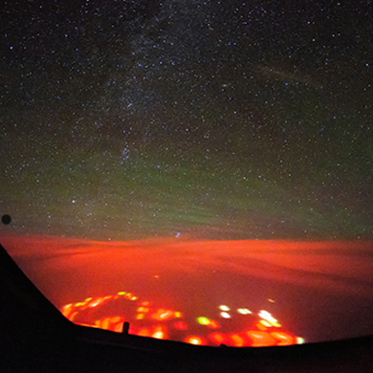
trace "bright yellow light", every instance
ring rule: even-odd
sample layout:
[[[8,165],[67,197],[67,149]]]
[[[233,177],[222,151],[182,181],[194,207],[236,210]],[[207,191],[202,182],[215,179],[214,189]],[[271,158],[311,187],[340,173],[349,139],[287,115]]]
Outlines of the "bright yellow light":
[[[197,320],[198,323],[202,325],[208,325],[210,321],[209,320],[208,318],[204,317],[198,317]]]
[[[276,302],[272,299],[268,299],[269,302],[274,303]]]
[[[224,305],[220,305],[219,308],[220,310],[225,311],[230,311],[230,308],[228,306]]]
[[[305,339],[301,337],[296,337],[296,342],[297,344],[301,344],[305,343]]]
[[[265,320],[260,320],[260,323],[266,327],[270,327],[273,325],[271,323]]]
[[[220,316],[221,314],[221,318],[222,317],[226,319],[228,319],[232,317],[226,312],[221,312]]]
[[[251,311],[246,308],[241,308],[237,309],[237,312],[243,315],[247,315],[252,313]]]
[[[123,291],[116,293],[119,295],[124,295],[127,293]]]
[[[181,318],[182,317],[182,313],[178,311],[175,311],[174,313],[174,317],[177,318]]]
[[[160,327],[156,327],[152,335],[150,335],[154,338],[159,339],[164,339],[165,337],[165,332],[164,328]]]
[[[144,314],[138,314],[137,316],[136,314],[136,319],[139,320],[145,319],[144,318]]]
[[[271,323],[271,324],[275,326],[280,325],[279,323],[278,325],[277,319],[276,319],[267,311],[263,310],[262,309],[258,315],[263,319],[266,320]]]
[[[197,345],[201,345],[203,342],[202,338],[198,336],[188,336],[185,340],[186,343]]]
[[[88,307],[92,307],[92,308],[97,306],[104,301],[100,298],[99,298],[96,300],[91,302],[88,306]]]

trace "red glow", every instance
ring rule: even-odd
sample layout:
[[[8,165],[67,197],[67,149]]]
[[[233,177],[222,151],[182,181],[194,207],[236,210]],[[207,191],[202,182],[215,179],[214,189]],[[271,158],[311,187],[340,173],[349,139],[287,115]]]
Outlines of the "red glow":
[[[209,335],[209,339],[215,344],[219,345],[223,343],[224,343],[225,338],[223,334],[221,333],[213,333]]]
[[[174,324],[174,328],[178,330],[187,330],[187,324],[185,322],[179,321],[180,322],[175,322]]]
[[[193,338],[202,338],[203,343],[253,346],[284,345],[297,343],[296,338],[286,332],[270,318],[268,327],[260,323],[246,324],[254,314],[241,313],[247,308],[255,312],[250,303],[232,304],[236,294],[232,294],[233,301],[219,298],[220,294],[230,294],[231,279],[238,290],[238,279],[270,280],[277,284],[289,284],[305,288],[326,290],[333,293],[371,298],[372,262],[364,259],[372,246],[372,242],[300,242],[247,240],[243,241],[208,241],[190,242],[171,239],[163,239],[121,242],[101,242],[46,236],[22,237],[2,237],[2,243],[13,257],[20,262],[21,268],[51,301],[58,306],[69,303],[60,310],[69,320],[80,324],[103,327],[115,331],[120,331],[121,323],[115,318],[121,315],[102,318],[103,314],[99,312],[112,302],[130,302],[133,314],[125,313],[126,321],[130,321],[130,333],[165,338],[166,333],[177,340],[186,340],[183,331],[187,327]],[[201,325],[194,331],[197,315],[190,314],[196,302],[203,304],[202,312],[210,321],[208,325]],[[244,314],[245,321],[230,330],[223,327],[229,323],[234,324]],[[277,294],[270,294],[269,302],[279,305]],[[161,324],[167,329],[153,330],[154,324]],[[115,294],[98,298],[97,294],[110,293]],[[219,277],[214,273],[223,273],[229,280]],[[134,293],[123,291],[123,284]],[[219,315],[221,311],[226,312],[227,319]],[[161,274],[158,279],[153,278],[154,274]],[[183,312],[172,311],[173,306]],[[225,305],[221,310],[218,301]],[[262,295],[254,292],[251,297]],[[56,293],[56,283],[60,284]],[[219,323],[210,319],[218,319]],[[145,300],[139,299],[143,295]]]

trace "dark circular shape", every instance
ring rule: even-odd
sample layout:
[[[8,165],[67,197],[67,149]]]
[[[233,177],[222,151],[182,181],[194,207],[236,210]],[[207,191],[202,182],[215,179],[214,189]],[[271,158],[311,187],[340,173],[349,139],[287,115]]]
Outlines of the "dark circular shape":
[[[6,215],[3,215],[1,219],[3,224],[8,225],[11,221],[11,217],[9,215],[5,214]]]

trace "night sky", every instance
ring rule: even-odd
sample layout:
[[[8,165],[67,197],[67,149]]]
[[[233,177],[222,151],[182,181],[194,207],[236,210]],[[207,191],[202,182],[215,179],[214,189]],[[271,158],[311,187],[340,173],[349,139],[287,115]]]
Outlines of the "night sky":
[[[303,1],[155,1],[151,0],[123,1],[11,1],[1,2],[1,66],[0,105],[1,135],[0,212],[10,214],[13,222],[6,229],[18,234],[39,233],[104,240],[123,240],[158,236],[194,239],[371,239],[373,235],[373,4],[369,1],[329,2]]]

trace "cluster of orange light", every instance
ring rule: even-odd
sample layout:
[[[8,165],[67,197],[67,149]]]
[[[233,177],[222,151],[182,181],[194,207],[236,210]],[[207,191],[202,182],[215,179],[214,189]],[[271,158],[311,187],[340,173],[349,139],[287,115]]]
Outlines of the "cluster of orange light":
[[[267,311],[262,311],[257,315],[261,318],[255,325],[253,329],[246,330],[240,333],[232,334],[226,334],[215,331],[204,337],[197,335],[189,335],[183,338],[184,342],[196,345],[224,345],[236,347],[241,347],[250,346],[254,347],[273,346],[284,346],[303,342],[302,338],[297,338],[283,331],[278,330],[281,326],[273,316]],[[188,328],[186,322],[182,321],[182,313],[174,310],[160,308],[154,310],[149,301],[143,301],[138,303],[136,320],[143,320],[148,319],[158,324],[148,327],[136,327],[131,323],[129,333],[135,335],[160,339],[168,339],[168,333],[165,325],[159,324],[172,319],[178,319],[173,324],[174,329],[180,331],[186,331]],[[122,332],[124,322],[126,321],[124,316],[117,316],[105,317],[95,321],[94,324],[84,324],[74,321],[79,312],[84,310],[102,305],[109,300],[113,300],[123,297],[131,301],[139,299],[131,293],[123,292],[117,293],[119,294],[106,296],[101,298],[88,298],[81,302],[65,305],[61,311],[63,315],[71,321],[80,324],[118,332]],[[197,317],[197,323],[212,329],[220,329],[219,323],[206,317]],[[230,318],[229,307],[225,306],[219,306],[222,318]],[[238,309],[237,312],[243,315],[251,314],[251,311],[244,309]]]

